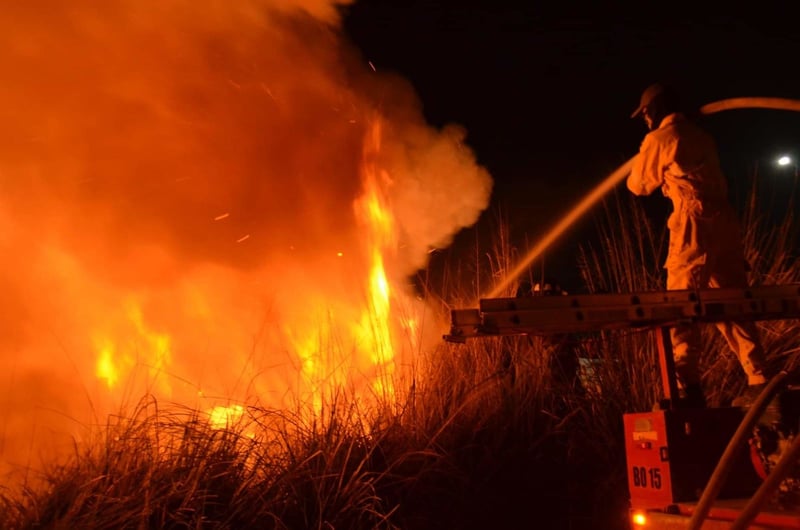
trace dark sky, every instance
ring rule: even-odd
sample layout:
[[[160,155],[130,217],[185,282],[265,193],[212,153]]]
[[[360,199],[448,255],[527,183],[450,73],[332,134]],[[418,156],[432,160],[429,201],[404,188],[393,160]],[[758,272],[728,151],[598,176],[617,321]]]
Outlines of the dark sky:
[[[398,72],[415,85],[429,120],[436,125],[457,121],[468,129],[468,142],[496,180],[492,203],[479,224],[484,225],[501,210],[508,216],[515,240],[524,247],[524,238],[534,239],[611,171],[635,153],[645,132],[643,123],[629,118],[644,88],[656,80],[667,80],[681,89],[685,99],[698,105],[730,97],[757,96],[800,98],[800,30],[791,12],[762,12],[750,5],[746,13],[699,7],[697,1],[690,10],[658,2],[659,14],[642,2],[636,9],[604,6],[581,12],[569,2],[527,5],[498,1],[422,1],[384,2],[363,0],[348,8],[344,27],[358,48],[377,69]],[[703,123],[717,138],[722,159],[736,201],[758,162],[760,180],[786,195],[785,170],[776,168],[773,161],[780,152],[800,153],[800,113],[773,111],[734,110],[707,117]],[[569,233],[552,252],[556,263],[573,261],[577,244],[585,240],[590,219]]]

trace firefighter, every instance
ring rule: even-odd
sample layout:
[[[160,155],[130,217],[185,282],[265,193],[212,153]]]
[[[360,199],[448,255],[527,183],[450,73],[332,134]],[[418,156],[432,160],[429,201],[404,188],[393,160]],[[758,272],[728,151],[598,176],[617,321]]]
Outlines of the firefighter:
[[[728,202],[726,180],[721,170],[714,139],[683,112],[677,93],[665,85],[658,83],[646,88],[632,118],[642,117],[649,131],[644,138],[627,180],[627,188],[636,195],[648,195],[658,189],[672,202],[673,210],[668,220],[669,248],[665,265],[668,290],[714,287],[747,287],[746,266],[738,221],[733,208]],[[749,406],[764,387],[768,377],[766,360],[754,323],[717,323],[717,327],[738,358],[748,380],[747,390],[733,404],[740,406]],[[698,326],[681,325],[671,329],[671,340],[675,358],[676,376],[683,389],[685,404],[691,407],[705,407],[698,364],[701,342]]]

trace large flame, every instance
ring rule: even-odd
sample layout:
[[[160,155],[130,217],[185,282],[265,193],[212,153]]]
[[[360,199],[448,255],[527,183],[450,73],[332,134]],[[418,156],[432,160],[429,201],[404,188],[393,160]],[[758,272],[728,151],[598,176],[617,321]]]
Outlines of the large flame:
[[[396,233],[393,219],[384,189],[388,187],[391,181],[387,173],[382,170],[376,161],[380,152],[381,138],[381,121],[374,120],[365,144],[365,155],[362,167],[364,187],[364,193],[355,204],[357,217],[366,230],[367,254],[370,260],[368,290],[368,300],[361,317],[359,333],[360,346],[376,369],[373,381],[373,388],[379,396],[384,398],[393,396],[394,351],[391,324],[391,289],[384,265],[384,255],[392,257],[396,250]]]
[[[423,327],[422,307],[406,287],[406,277],[425,264],[430,247],[447,245],[457,229],[473,224],[487,202],[492,181],[463,144],[464,130],[452,125],[439,130],[426,126],[411,87],[401,79],[373,72],[339,35],[335,2],[272,0],[225,2],[161,1],[157,7],[134,0],[43,2],[10,5],[0,17],[0,67],[8,74],[0,86],[0,285],[0,426],[0,464],[31,465],[47,445],[69,447],[92,425],[147,395],[199,408],[219,427],[240,416],[247,404],[319,410],[328,398],[342,392],[359,399],[394,399],[404,366],[441,329]]]

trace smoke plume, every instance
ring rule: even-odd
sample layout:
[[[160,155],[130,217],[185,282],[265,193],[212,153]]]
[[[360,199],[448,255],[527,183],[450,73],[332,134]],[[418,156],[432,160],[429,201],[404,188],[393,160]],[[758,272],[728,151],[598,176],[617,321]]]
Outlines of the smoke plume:
[[[367,298],[363,287],[371,266],[364,244],[366,227],[355,206],[364,192],[365,161],[380,170],[377,181],[383,203],[393,216],[393,242],[382,244],[389,282],[396,285],[424,264],[430,247],[447,245],[458,230],[474,223],[488,202],[492,180],[463,142],[465,132],[455,125],[439,130],[426,125],[411,85],[399,78],[372,71],[343,36],[338,25],[341,2],[312,0],[161,1],[115,0],[107,2],[37,0],[6,5],[0,24],[0,123],[0,378],[0,459],[15,467],[32,463],[26,449],[44,440],[66,445],[93,421],[103,423],[101,403],[137,399],[143,391],[178,401],[243,393],[275,405],[295,389],[298,373],[311,373],[319,362],[307,352],[325,350],[324,326],[356,319]],[[374,150],[366,143],[376,123],[380,124],[380,147]],[[129,382],[140,373],[143,387]]]

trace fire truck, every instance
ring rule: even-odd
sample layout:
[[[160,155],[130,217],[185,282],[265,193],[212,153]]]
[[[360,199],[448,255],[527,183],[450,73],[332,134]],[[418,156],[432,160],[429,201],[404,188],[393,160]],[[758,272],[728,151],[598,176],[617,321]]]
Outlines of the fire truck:
[[[682,407],[668,331],[677,324],[796,319],[800,317],[800,284],[732,289],[677,290],[620,294],[598,294],[480,299],[477,308],[451,310],[451,331],[444,337],[447,341],[459,343],[475,338],[512,335],[544,335],[638,328],[654,332],[658,351],[662,398],[652,412],[629,412],[623,416],[631,523],[633,530],[702,529],[800,529],[800,511],[774,508],[769,501],[794,470],[800,456],[800,436],[796,436],[797,423],[791,428],[776,463],[767,469],[757,451],[758,431],[765,426],[759,421],[768,403],[776,396],[780,397],[782,414],[792,408],[791,397],[799,394],[790,388],[788,375],[784,371],[772,378],[759,398],[746,411],[737,407],[691,408]]]

